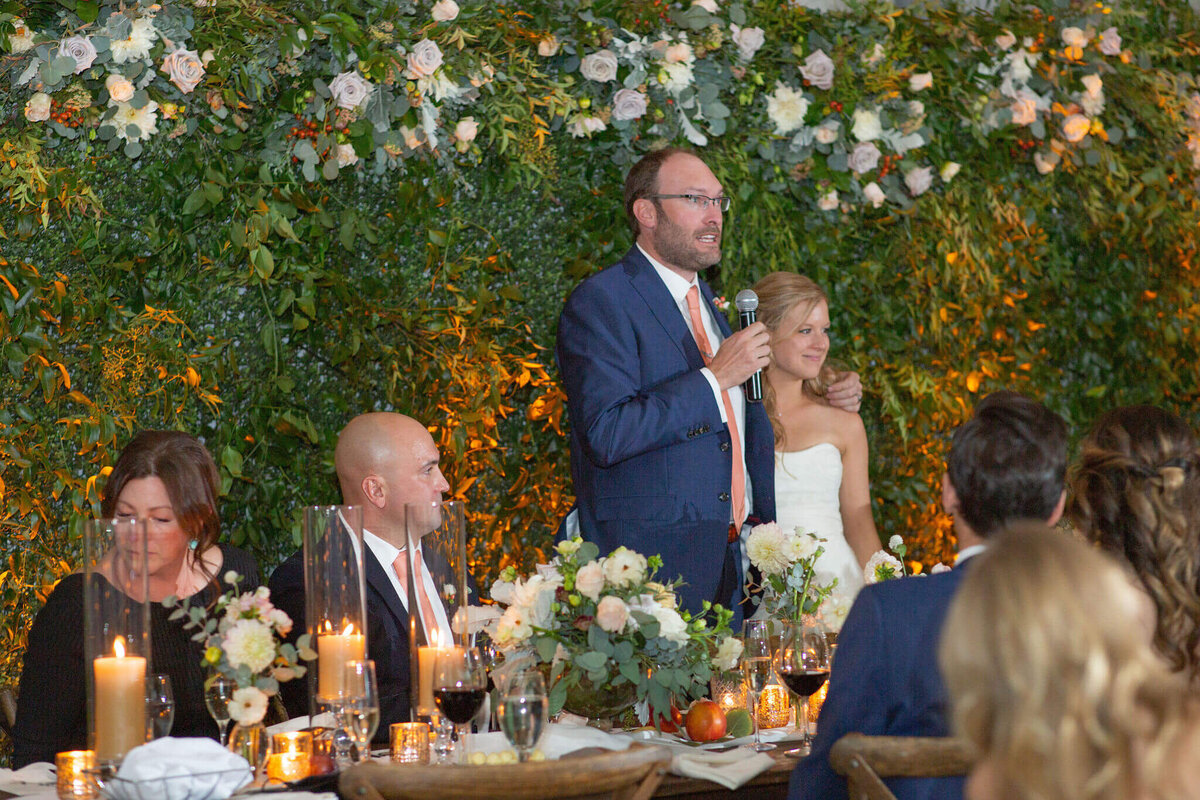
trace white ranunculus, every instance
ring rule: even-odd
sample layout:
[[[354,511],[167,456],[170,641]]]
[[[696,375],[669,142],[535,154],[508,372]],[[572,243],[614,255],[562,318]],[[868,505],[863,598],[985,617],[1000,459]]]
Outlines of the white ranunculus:
[[[910,90],[914,92],[919,92],[932,86],[933,79],[930,72],[916,73],[910,76],[909,83]]]
[[[737,668],[739,660],[744,648],[742,641],[733,636],[728,636],[722,640],[712,658],[712,663],[714,668],[721,671],[732,671]]]
[[[375,87],[354,69],[339,74],[330,82],[328,87],[337,106],[342,109],[353,110],[364,104],[371,96]]]
[[[539,41],[538,46],[538,54],[543,57],[549,57],[554,55],[558,52],[560,44],[557,38],[553,35],[549,35]]]
[[[738,51],[739,58],[743,61],[750,61],[765,42],[765,31],[759,27],[741,28],[735,24],[731,26],[733,41]]]
[[[1116,27],[1110,27],[1100,33],[1100,37],[1098,47],[1101,53],[1111,56],[1115,56],[1121,54],[1122,40]]]
[[[948,183],[958,174],[961,169],[961,165],[953,161],[947,161],[942,166],[939,173],[940,177],[943,182]]]
[[[628,608],[622,599],[613,595],[606,595],[599,601],[594,621],[605,631],[611,633],[619,633],[624,630],[629,614]]]
[[[746,551],[751,563],[767,576],[781,574],[787,570],[791,563],[789,556],[786,536],[778,524],[772,522],[755,526],[751,530],[746,541]]]
[[[637,585],[644,581],[648,567],[646,558],[640,554],[622,546],[618,548],[608,557],[603,562],[604,574],[609,585],[620,588],[625,588]]]
[[[1061,36],[1064,46],[1084,48],[1089,42],[1089,37],[1085,31],[1077,27],[1066,27],[1061,32]]]
[[[616,55],[606,48],[583,57],[580,64],[580,73],[587,79],[602,83],[606,83],[616,79],[618,64]]]
[[[822,50],[818,49],[809,55],[800,67],[800,71],[804,78],[808,80],[811,85],[826,91],[832,87],[834,75],[834,63]]]
[[[783,135],[799,129],[803,124],[809,108],[809,102],[802,93],[778,81],[775,91],[767,97],[767,113],[769,118],[774,125],[776,134]]]
[[[24,108],[24,115],[27,120],[31,122],[41,122],[45,121],[49,118],[51,106],[51,97],[47,94],[43,92],[35,92],[27,101]]]
[[[187,94],[193,91],[205,75],[205,67],[197,52],[185,49],[181,47],[165,57],[160,69],[168,75],[169,80],[179,88],[182,93]]]
[[[663,55],[663,60],[665,64],[693,63],[694,59],[694,52],[691,46],[685,42],[675,42],[666,46]]]
[[[1076,113],[1068,116],[1064,121],[1062,125],[1062,130],[1064,137],[1069,142],[1075,143],[1080,141],[1089,133],[1091,124],[1087,117],[1081,114]]]
[[[416,43],[407,56],[407,76],[414,79],[429,77],[443,64],[443,55],[436,42],[426,38]]]
[[[12,53],[17,54],[25,52],[33,48],[34,39],[32,30],[27,26],[22,18],[17,17],[12,20],[14,28],[13,34],[9,38],[9,46]]]
[[[63,40],[59,43],[59,55],[64,55],[73,58],[76,64],[74,74],[79,74],[89,69],[97,56],[96,48],[88,37],[76,35]]]
[[[932,168],[928,167],[919,167],[909,171],[904,177],[904,181],[910,192],[914,197],[919,196],[928,190],[932,183]]]
[[[639,90],[625,88],[617,91],[613,98],[612,119],[618,121],[639,119],[647,112],[648,96]]]
[[[264,692],[255,687],[238,688],[233,692],[228,707],[230,717],[236,723],[243,726],[256,724],[262,720],[267,709],[268,697]]]
[[[461,142],[471,142],[476,138],[478,131],[478,125],[473,116],[468,116],[460,119],[457,123],[455,128],[454,135],[457,140]]]
[[[260,672],[270,665],[276,656],[276,642],[274,633],[268,625],[253,619],[240,619],[226,631],[222,643],[222,647],[230,664],[234,667],[247,666],[253,674]]]
[[[605,583],[604,569],[601,561],[597,560],[588,563],[577,571],[575,579],[575,588],[580,594],[594,602],[598,602]]]
[[[850,169],[856,174],[863,174],[875,169],[881,156],[880,150],[871,142],[860,142],[853,149],[849,155],[847,162]]]
[[[824,144],[830,144],[834,142],[839,138],[840,126],[840,121],[833,119],[827,119],[814,129],[814,137],[817,142]]]
[[[650,611],[659,624],[659,636],[676,645],[685,645],[689,640],[687,625],[677,611],[655,604]]]
[[[994,41],[1003,50],[1008,50],[1016,44],[1016,36],[1007,30],[1002,34],[997,36]]]
[[[122,75],[113,73],[108,75],[105,82],[105,86],[109,93],[110,98],[115,102],[126,102],[131,99],[135,91],[134,84]]]
[[[836,190],[830,190],[818,198],[817,205],[820,210],[827,211],[832,211],[837,209],[839,202],[838,194]]]
[[[156,30],[150,17],[142,17],[133,21],[130,27],[129,35],[123,39],[112,38],[110,42],[110,51],[113,63],[119,64],[142,59],[148,57],[157,34]],[[114,17],[119,15],[114,11]]]
[[[665,64],[660,74],[660,81],[666,91],[676,96],[692,85],[694,74],[692,66],[686,62]]]
[[[432,8],[431,13],[432,18],[438,22],[445,22],[455,19],[459,13],[459,7],[455,0],[438,0]]]
[[[112,124],[116,126],[116,137],[130,142],[146,140],[157,132],[157,116],[158,104],[154,101],[149,101],[139,110],[126,103],[117,103],[117,111],[111,120]],[[131,134],[130,126],[137,127],[137,135]]]
[[[347,143],[338,144],[336,153],[338,166],[342,168],[353,166],[359,159],[352,145]]]
[[[882,127],[879,115],[871,109],[859,108],[854,111],[852,133],[860,142],[872,141],[880,138],[882,134]]]
[[[863,189],[864,198],[871,203],[874,208],[878,208],[886,201],[886,196],[876,182],[869,182]]]

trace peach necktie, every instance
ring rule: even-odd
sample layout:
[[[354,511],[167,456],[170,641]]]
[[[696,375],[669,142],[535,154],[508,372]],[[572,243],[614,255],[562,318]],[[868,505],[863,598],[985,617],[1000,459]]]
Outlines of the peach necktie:
[[[727,390],[722,389],[721,393],[732,444],[732,518],[736,529],[740,529],[746,517],[745,502],[745,476],[742,464],[742,448],[732,402]],[[687,292],[686,298],[694,336],[706,366],[711,363],[714,352],[707,335],[700,312],[698,287],[694,284]]]
[[[415,560],[417,575],[416,585],[417,602],[420,608],[420,616],[425,631],[427,644],[433,642],[433,632],[440,630],[423,579],[423,559],[419,551]],[[408,567],[406,550],[402,549],[399,554],[393,562],[393,567],[402,586],[407,590]]]

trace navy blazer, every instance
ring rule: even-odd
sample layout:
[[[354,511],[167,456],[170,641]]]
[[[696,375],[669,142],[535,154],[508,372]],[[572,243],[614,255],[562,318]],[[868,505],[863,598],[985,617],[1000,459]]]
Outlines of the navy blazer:
[[[380,695],[380,723],[374,738],[375,742],[388,741],[390,724],[410,721],[410,664],[408,615],[387,575],[370,548],[364,546],[366,578],[367,654],[375,663]],[[269,581],[272,602],[290,616],[294,623],[289,639],[293,641],[306,631],[303,565],[303,551],[299,550],[276,568]],[[281,683],[281,697],[290,716],[300,716],[309,714],[309,678]]]
[[[811,755],[800,762],[791,777],[789,800],[848,798],[847,781],[833,772],[828,755],[834,743],[847,732],[859,732],[869,735],[912,736],[947,736],[950,732],[948,699],[937,662],[938,645],[947,610],[969,564],[969,559],[951,571],[924,577],[910,577],[867,586],[859,594],[839,635],[827,698],[821,712]],[[885,781],[899,800],[955,800],[963,797],[963,777],[943,778],[898,778]]]
[[[716,595],[727,548],[732,470],[730,436],[708,380],[699,372],[705,365],[695,341],[668,289],[644,255],[634,245],[621,262],[586,279],[570,295],[559,320],[556,355],[568,401],[571,430],[571,470],[582,536],[598,545],[603,555],[623,544],[646,555],[662,554],[665,580],[681,575],[687,583],[680,591],[683,607],[693,610]],[[753,512],[759,519],[774,520],[774,435],[762,404],[747,403],[743,446],[752,484]],[[700,291],[724,337],[732,333],[722,313],[714,308],[712,290],[701,280]]]

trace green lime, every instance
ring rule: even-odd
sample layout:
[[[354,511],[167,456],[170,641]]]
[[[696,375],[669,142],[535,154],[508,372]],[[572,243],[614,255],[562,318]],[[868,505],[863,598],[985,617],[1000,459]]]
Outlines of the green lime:
[[[726,731],[727,735],[734,738],[738,738],[751,735],[753,732],[753,725],[749,712],[745,709],[735,709],[728,712],[726,716],[727,720],[727,727]]]

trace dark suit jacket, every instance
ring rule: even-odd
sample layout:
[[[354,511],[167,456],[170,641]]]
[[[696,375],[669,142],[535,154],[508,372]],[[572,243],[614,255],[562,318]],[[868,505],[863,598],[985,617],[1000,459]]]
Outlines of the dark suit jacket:
[[[846,733],[859,732],[871,735],[916,736],[949,736],[948,700],[937,662],[938,645],[948,607],[969,563],[969,559],[952,571],[925,577],[910,577],[867,586],[860,592],[839,635],[828,694],[818,722],[818,732],[810,756],[799,763],[792,776],[788,800],[825,800],[849,797],[846,782],[829,765],[829,752],[835,742]],[[899,800],[954,800],[963,796],[962,777],[931,779],[892,779],[885,781]]]
[[[727,547],[732,469],[730,436],[708,381],[700,372],[704,362],[684,319],[654,268],[635,245],[619,263],[585,280],[569,296],[558,324],[557,358],[567,396],[571,425],[571,465],[581,533],[604,553],[623,545],[647,555],[662,554],[664,579],[682,575],[687,583],[680,593],[683,607],[698,611],[702,600],[714,600]],[[774,520],[774,438],[763,405],[747,403],[743,436],[746,461],[752,482],[754,515],[763,520]],[[714,309],[714,317],[724,337],[731,334],[723,315]],[[712,309],[713,292],[702,280],[699,289]]]
[[[367,656],[375,661],[380,694],[380,722],[374,741],[387,741],[391,723],[410,721],[410,664],[408,616],[387,575],[370,548],[364,546],[366,572]],[[269,581],[272,602],[292,618],[294,623],[290,638],[292,642],[306,631],[303,554],[300,549],[276,568]],[[309,686],[310,679],[281,683],[281,695],[290,716],[310,714]]]

